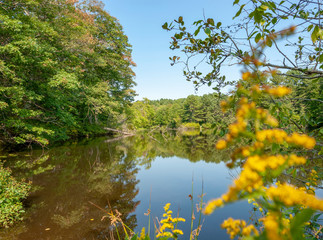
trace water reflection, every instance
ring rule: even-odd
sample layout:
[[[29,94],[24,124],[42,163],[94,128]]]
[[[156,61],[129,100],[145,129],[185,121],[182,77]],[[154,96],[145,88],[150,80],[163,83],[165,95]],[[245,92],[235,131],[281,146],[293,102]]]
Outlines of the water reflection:
[[[35,190],[27,200],[28,212],[26,221],[8,230],[1,230],[0,238],[7,239],[112,239],[110,222],[101,208],[106,209],[118,209],[125,224],[131,228],[140,231],[141,226],[147,227],[148,219],[144,214],[147,210],[150,199],[152,204],[152,215],[161,217],[162,213],[162,206],[167,202],[171,202],[174,213],[180,210],[180,215],[189,220],[190,216],[191,203],[188,197],[192,187],[191,182],[194,175],[194,202],[198,201],[197,197],[202,191],[202,180],[204,185],[204,191],[207,192],[206,200],[221,195],[225,190],[232,180],[223,163],[228,158],[230,150],[218,152],[214,147],[215,138],[211,136],[181,136],[174,133],[166,133],[150,135],[145,134],[114,141],[104,138],[73,143],[43,151],[33,151],[29,153],[19,153],[7,160],[18,176],[32,180]],[[222,209],[204,221],[200,239],[209,239],[215,235],[223,239],[227,238],[223,230],[218,227],[224,218],[229,216],[246,218],[248,210],[246,203],[242,203]],[[189,233],[189,222],[180,228]],[[240,210],[246,208],[244,212]]]

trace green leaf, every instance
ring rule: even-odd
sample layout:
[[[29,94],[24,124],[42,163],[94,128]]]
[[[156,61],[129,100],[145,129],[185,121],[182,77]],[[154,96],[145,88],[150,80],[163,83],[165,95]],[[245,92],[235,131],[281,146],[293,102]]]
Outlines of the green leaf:
[[[299,240],[303,239],[303,231],[302,226],[311,219],[311,216],[316,212],[312,209],[307,208],[297,213],[293,219],[291,223],[291,226],[290,231],[294,240]]]
[[[319,30],[320,30],[319,26],[316,25],[311,35],[312,42],[315,43],[318,38],[319,34]]]
[[[273,143],[272,146],[272,151],[275,153],[277,153],[280,148],[280,145],[276,143]]]
[[[240,15],[243,9],[246,4],[245,4],[241,5],[241,6],[239,10],[233,18],[234,19]]]
[[[214,22],[215,21],[211,18],[208,18],[207,21],[207,23],[213,26],[215,25]]]
[[[272,46],[272,40],[269,38],[267,38],[266,43],[267,46],[270,47]]]
[[[250,36],[249,34],[248,40],[250,40],[257,32],[258,31],[254,31]]]
[[[194,35],[197,36],[198,35],[202,26],[200,26],[195,30]]]
[[[178,19],[178,21],[180,24],[183,20],[183,17],[181,15]]]
[[[219,134],[222,138],[226,133],[227,132],[223,129],[222,128]]]
[[[163,29],[168,29],[168,23],[166,21],[162,26]]]
[[[132,236],[131,239],[132,240],[137,240],[138,238],[137,234],[136,234]]]
[[[254,12],[254,16],[253,14],[254,18],[254,19],[256,23],[260,23],[262,19],[262,14],[260,11],[259,12],[257,8]]]
[[[275,3],[273,2],[269,2],[269,6],[272,11],[275,12],[276,7],[277,8]]]
[[[261,38],[261,33],[258,33],[255,38],[255,42],[258,43]]]
[[[209,28],[205,28],[204,31],[207,35],[210,35],[211,34],[211,30]]]
[[[236,0],[233,2],[233,6],[234,5],[238,4],[240,0]]]
[[[174,35],[176,39],[181,39],[182,37],[182,35],[180,34],[176,34]]]
[[[307,31],[310,32],[312,30],[313,26],[313,24],[312,24],[307,27]]]

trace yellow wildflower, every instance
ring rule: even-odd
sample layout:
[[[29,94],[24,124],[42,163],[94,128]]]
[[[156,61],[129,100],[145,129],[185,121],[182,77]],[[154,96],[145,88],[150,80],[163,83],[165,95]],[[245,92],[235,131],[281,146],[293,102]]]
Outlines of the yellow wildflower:
[[[141,240],[145,239],[146,234],[145,233],[145,228],[143,227],[140,234],[139,240]]]
[[[162,232],[158,234],[157,233],[156,238],[162,237],[166,237],[171,238],[173,237],[173,234],[169,232]]]
[[[173,232],[175,234],[183,235],[183,231],[179,229],[174,229]]]
[[[267,92],[270,94],[276,97],[281,97],[286,95],[290,93],[291,91],[291,89],[284,86],[278,86],[280,87],[273,88],[269,88],[268,87]]]
[[[245,72],[243,73],[242,74],[242,78],[243,80],[247,80],[253,75],[249,72]]]
[[[221,101],[220,105],[221,107],[222,112],[226,112],[229,106],[228,102],[226,101]]]
[[[266,232],[268,239],[273,239],[278,240],[282,239],[279,233],[279,230],[278,217],[274,215],[269,214],[271,215],[267,215],[263,220],[264,226],[266,230]]]
[[[226,148],[227,146],[227,142],[224,140],[222,139],[218,141],[216,145],[216,148],[220,150]]]
[[[164,207],[165,212],[167,212],[168,211],[171,204],[169,203],[167,203]]]
[[[204,210],[204,214],[207,215],[211,214],[216,208],[222,206],[223,204],[223,200],[220,198],[216,199],[214,199],[208,202]]]
[[[179,222],[181,221],[183,222],[187,221],[183,218],[182,218],[178,217],[180,218],[173,218],[172,222],[176,222],[174,223]]]
[[[231,218],[229,218],[223,222],[221,226],[223,228],[227,229],[227,233],[229,234],[231,239],[232,239],[239,234],[241,234],[244,236],[250,236],[252,232],[256,235],[258,236],[259,234],[258,230],[256,229],[254,225],[249,225],[247,226],[246,222],[243,220],[235,220]]]
[[[260,93],[261,91],[259,85],[255,85],[251,87],[251,91],[255,93]]]
[[[304,134],[293,133],[293,134],[285,140],[289,143],[291,143],[297,145],[302,146],[308,149],[313,149],[316,143],[315,139]]]
[[[233,238],[240,233],[241,229],[241,227],[246,225],[246,222],[243,220],[235,220],[231,218],[229,218],[223,222],[221,226],[223,228],[227,229],[227,233],[229,234],[231,239],[235,239]]]
[[[298,157],[297,155],[293,154],[291,154],[288,160],[288,163],[290,166],[295,165],[305,164],[306,163],[306,159],[303,157]]]
[[[288,206],[297,205],[301,205],[314,209],[318,210],[323,211],[323,200],[317,198],[313,195],[311,195],[299,189],[297,189],[287,184],[282,184],[282,185],[275,187],[271,187],[267,190],[266,194],[270,199],[282,202],[286,205]]]
[[[171,215],[173,213],[170,209],[169,211],[170,205],[170,203],[167,203],[164,207],[165,212],[163,215],[165,218],[160,221],[161,226],[157,229],[158,233],[156,236],[157,238],[162,237],[167,237],[172,238],[175,236],[172,234],[183,234],[181,230],[177,229],[176,228],[174,224],[180,221],[186,222],[184,218],[175,218],[173,219]]]
[[[245,227],[242,229],[242,235],[245,236],[250,236],[253,231],[254,235],[258,236],[259,234],[258,230],[256,229],[254,225],[249,225]]]

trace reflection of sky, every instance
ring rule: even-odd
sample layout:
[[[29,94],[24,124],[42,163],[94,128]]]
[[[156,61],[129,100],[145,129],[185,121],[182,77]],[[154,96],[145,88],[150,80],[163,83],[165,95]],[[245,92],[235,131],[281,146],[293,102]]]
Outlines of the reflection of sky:
[[[198,196],[202,191],[202,180],[204,185],[204,191],[206,195],[203,202],[206,202],[214,197],[218,197],[224,193],[232,181],[232,176],[236,176],[237,173],[229,171],[226,167],[224,163],[217,164],[213,163],[206,163],[202,161],[194,163],[187,160],[175,157],[167,158],[162,158],[158,157],[153,161],[150,169],[141,168],[138,173],[137,178],[141,182],[136,186],[140,189],[136,200],[140,200],[141,204],[137,207],[136,212],[138,223],[137,232],[144,226],[147,230],[148,222],[148,217],[143,214],[149,207],[150,190],[151,192],[152,215],[160,219],[163,213],[163,206],[170,201],[171,205],[171,209],[174,213],[173,215],[177,214],[178,209],[180,209],[180,216],[186,218],[187,222],[179,228],[188,234],[190,231],[190,222],[191,202],[188,196],[192,191],[192,175],[194,179],[193,194],[195,204],[198,200]],[[229,239],[224,230],[220,228],[220,224],[228,217],[248,219],[249,215],[248,211],[250,208],[248,204],[244,202],[240,202],[215,211],[211,216],[207,216],[204,221],[201,234],[199,239],[210,239],[210,236],[216,236],[220,239]],[[195,229],[198,222],[198,216],[195,212],[196,218],[194,227]],[[185,236],[185,239],[189,237]]]

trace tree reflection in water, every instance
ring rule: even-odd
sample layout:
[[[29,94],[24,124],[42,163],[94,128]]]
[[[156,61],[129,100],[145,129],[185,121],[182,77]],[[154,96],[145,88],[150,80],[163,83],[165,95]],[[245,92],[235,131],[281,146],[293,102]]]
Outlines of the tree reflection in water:
[[[70,143],[60,147],[54,147],[44,152],[35,150],[30,153],[18,153],[8,161],[18,176],[27,178],[32,181],[35,190],[27,200],[28,212],[26,221],[9,230],[1,230],[0,238],[7,239],[33,239],[102,239],[111,238],[111,229],[109,218],[104,218],[107,214],[90,203],[92,203],[108,211],[110,207],[118,210],[124,223],[132,229],[136,229],[137,219],[133,213],[140,202],[135,199],[139,190],[137,186],[139,181],[136,177],[139,165],[149,169],[152,161],[158,157],[169,157],[176,156],[193,162],[202,161],[217,163],[229,158],[230,149],[219,152],[214,148],[215,136],[199,135],[195,136],[168,132],[161,134],[144,134],[115,141],[106,140],[106,138],[99,138],[89,141],[83,141],[76,143]],[[19,160],[19,164],[13,165]],[[120,228],[119,233],[123,232]]]

